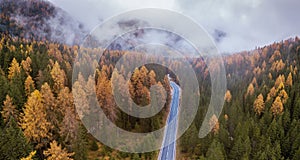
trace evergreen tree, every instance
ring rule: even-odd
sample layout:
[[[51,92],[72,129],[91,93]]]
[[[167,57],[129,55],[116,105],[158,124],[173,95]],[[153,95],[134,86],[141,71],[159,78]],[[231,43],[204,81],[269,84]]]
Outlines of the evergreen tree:
[[[73,152],[75,153],[74,155],[74,159],[77,160],[87,160],[87,151],[88,147],[87,136],[87,132],[83,125],[80,125],[75,141],[73,144],[72,149],[73,147]]]
[[[27,141],[22,131],[18,126],[14,119],[12,117],[11,122],[4,130],[0,129],[0,159],[10,160],[14,160],[19,159],[28,155],[32,149],[32,148],[28,142]]]
[[[211,160],[224,160],[225,158],[223,145],[215,138],[208,149],[207,154],[206,154],[208,159]]]

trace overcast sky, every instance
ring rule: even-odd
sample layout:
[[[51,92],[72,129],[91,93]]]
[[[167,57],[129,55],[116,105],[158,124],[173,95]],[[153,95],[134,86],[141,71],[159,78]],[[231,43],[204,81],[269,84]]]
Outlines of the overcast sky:
[[[234,52],[253,49],[257,46],[262,46],[286,39],[300,34],[300,22],[299,18],[300,12],[299,8],[300,4],[300,0],[50,0],[52,3],[68,12],[72,16],[79,21],[85,24],[88,29],[92,29],[97,25],[108,18],[123,12],[134,9],[154,7],[174,10],[190,17],[198,23],[213,36],[218,48],[222,52]]]

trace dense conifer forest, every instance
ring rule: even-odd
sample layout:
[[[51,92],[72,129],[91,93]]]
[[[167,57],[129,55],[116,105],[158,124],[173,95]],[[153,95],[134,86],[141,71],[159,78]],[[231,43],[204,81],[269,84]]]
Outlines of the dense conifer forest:
[[[126,66],[121,66],[120,70],[115,70],[116,62],[129,51],[105,50],[101,57],[96,56],[103,48],[85,48],[56,41],[50,39],[49,26],[45,25],[43,30],[47,35],[36,35],[35,29],[47,19],[53,17],[55,10],[48,2],[31,0],[27,2],[1,3],[0,10],[0,143],[0,160],[21,160],[44,159],[52,160],[119,159],[157,159],[158,151],[146,153],[126,153],[112,149],[95,139],[80,119],[93,113],[88,97],[92,95],[92,89],[96,89],[96,98],[107,117],[119,127],[132,132],[144,133],[156,130],[164,126],[170,108],[171,90],[167,75],[169,74],[176,82],[180,82],[172,71],[162,65],[148,64],[135,69],[130,77],[123,76],[128,74]],[[198,138],[199,130],[207,110],[210,99],[211,82],[208,68],[205,63],[205,57],[193,59],[187,59],[192,66],[198,78],[200,94],[200,101],[196,117],[187,131],[177,141],[177,159],[207,159],[211,160],[232,159],[279,159],[300,160],[300,79],[299,75],[300,49],[300,39],[295,37],[248,51],[222,56],[225,65],[228,90],[224,96],[225,103],[220,117],[214,115],[210,118],[211,132],[203,139]],[[164,105],[163,109],[153,117],[141,119],[128,115],[119,109],[114,99],[114,82],[120,87],[119,91],[124,91],[126,86],[129,85],[129,92],[121,92],[118,98],[129,104],[129,97],[135,103],[141,106],[150,105]],[[35,23],[23,26],[14,19],[13,13],[20,4],[33,4],[29,11],[16,10],[26,16],[35,19]],[[89,77],[87,72],[74,75],[73,67],[84,67],[92,64],[96,69],[95,78]],[[81,52],[89,52],[83,56],[85,64],[74,64],[75,57]],[[133,56],[126,59],[126,63],[136,63],[140,57]],[[80,98],[81,108],[76,108],[73,102]],[[153,96],[150,91],[153,85],[159,88]],[[176,63],[175,67],[179,68],[184,64]],[[148,140],[144,145],[152,145]],[[163,97],[166,101],[159,101]],[[37,12],[39,16],[33,17]]]

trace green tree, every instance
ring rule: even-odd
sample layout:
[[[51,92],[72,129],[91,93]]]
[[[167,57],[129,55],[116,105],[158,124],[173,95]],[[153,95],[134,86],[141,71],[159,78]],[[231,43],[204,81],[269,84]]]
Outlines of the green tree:
[[[11,122],[8,127],[3,129],[5,130],[0,129],[0,159],[10,160],[14,160],[19,159],[28,155],[32,149],[32,148],[26,139],[22,131],[18,126],[14,119],[12,119]]]
[[[72,149],[73,147],[73,152],[75,152],[74,157],[75,160],[87,160],[87,153],[88,145],[87,136],[87,132],[83,125],[80,125],[78,131],[77,136],[74,143],[73,144]]]
[[[223,145],[216,139],[218,138],[215,138],[208,149],[207,154],[206,154],[208,159],[211,160],[224,160],[225,158],[224,152],[225,153]]]

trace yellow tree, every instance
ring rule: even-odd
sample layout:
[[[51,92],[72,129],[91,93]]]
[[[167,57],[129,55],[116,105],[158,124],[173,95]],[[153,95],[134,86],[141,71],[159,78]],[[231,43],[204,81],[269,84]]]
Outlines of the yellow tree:
[[[18,112],[16,108],[13,104],[13,102],[10,96],[8,95],[7,94],[6,99],[4,102],[3,109],[1,112],[3,119],[5,123],[9,123],[12,117],[13,118],[17,121],[18,117]]]
[[[21,63],[23,69],[28,76],[32,70],[31,67],[31,65],[32,61],[30,57],[27,57],[26,60],[22,60]]]
[[[277,89],[276,91],[275,87],[272,87],[270,91],[267,96],[267,101],[271,100],[270,99],[275,97],[277,93]]]
[[[47,160],[74,160],[71,158],[69,158],[75,154],[73,153],[68,153],[66,149],[62,149],[61,145],[58,145],[56,141],[54,139],[54,141],[50,143],[50,148],[43,152],[44,154],[47,158]]]
[[[108,116],[109,119],[113,121],[115,121],[117,117],[117,114],[115,108],[115,104],[113,99],[112,86],[111,82],[107,77],[105,70],[103,70],[97,73],[99,74],[97,82],[96,90],[98,101],[100,106]],[[90,84],[89,86],[91,86]]]
[[[283,105],[280,97],[278,96],[277,96],[271,107],[271,109],[270,109],[273,114],[274,115],[278,115],[282,113],[284,108],[283,109]]]
[[[35,91],[31,93],[25,106],[23,110],[24,112],[22,115],[20,124],[22,129],[24,130],[24,134],[27,139],[33,141],[31,142],[37,143],[37,148],[39,148],[45,145],[45,139],[49,139],[51,135],[49,131],[52,127],[50,122],[47,121],[46,116],[46,110],[42,102],[42,97],[39,91],[35,89]]]
[[[11,63],[11,66],[7,69],[9,70],[8,73],[8,79],[11,80],[15,75],[20,74],[21,70],[21,68],[19,64],[15,58],[14,57]]]
[[[78,107],[76,109],[77,112],[80,118],[81,118],[90,113],[90,110],[87,96],[84,87],[85,89],[85,83],[84,85],[82,81],[81,83],[79,78],[73,85],[72,89],[73,89],[74,102]]]
[[[262,113],[265,107],[264,98],[263,100],[263,96],[261,93],[254,102],[253,106],[254,108],[255,113],[259,115]]]
[[[225,94],[224,100],[229,103],[231,101],[232,97],[231,93],[228,89]]]
[[[35,157],[36,151],[34,151],[30,152],[30,153],[27,157],[23,158],[20,159],[22,160],[33,160],[34,155]]]
[[[276,80],[275,83],[275,87],[278,88],[282,82],[284,84],[285,83],[285,79],[284,75],[279,75]]]
[[[209,122],[211,130],[214,134],[218,133],[219,129],[219,123],[218,119],[215,114],[210,118],[210,121]]]
[[[292,87],[293,83],[293,78],[291,72],[290,72],[288,76],[286,81],[286,85]]]
[[[61,69],[59,64],[57,63],[59,62],[55,62],[55,63],[50,73],[52,78],[54,82],[54,84],[53,88],[55,93],[59,93],[60,89],[63,89],[64,88],[66,76],[64,71]]]
[[[279,93],[279,97],[281,97],[283,103],[285,104],[286,103],[288,98],[289,98],[288,95],[284,89],[282,89]]]
[[[51,123],[52,127],[53,126],[58,126],[58,119],[57,115],[61,112],[60,111],[58,107],[57,109],[56,100],[48,83],[44,83],[41,87],[41,91],[40,91],[42,98],[42,103],[45,109],[46,113],[46,117],[47,121]],[[55,129],[57,127],[53,128]]]
[[[67,87],[63,88],[58,95],[57,102],[59,103],[57,103],[63,115],[63,119],[61,123],[60,124],[60,134],[65,136],[65,140],[67,141],[70,139],[75,139],[78,127],[78,118],[76,117],[76,113],[73,100],[73,95],[72,95]]]
[[[149,79],[149,84],[150,86],[156,84],[156,75],[154,71],[152,70],[151,70],[148,75]]]
[[[33,90],[35,90],[34,82],[31,76],[29,74],[25,81],[25,90],[26,96],[29,96]]]
[[[247,89],[246,97],[247,96],[252,96],[254,93],[254,87],[252,83],[250,83]]]

